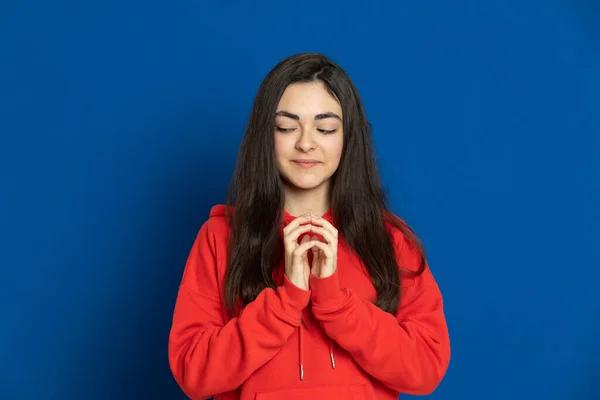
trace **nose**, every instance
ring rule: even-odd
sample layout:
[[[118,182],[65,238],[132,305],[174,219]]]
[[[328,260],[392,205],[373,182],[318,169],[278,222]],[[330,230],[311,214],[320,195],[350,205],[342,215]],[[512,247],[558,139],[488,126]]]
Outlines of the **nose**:
[[[299,150],[304,152],[308,152],[315,149],[316,148],[316,144],[309,129],[306,129],[302,131],[302,132],[296,143],[296,148]]]

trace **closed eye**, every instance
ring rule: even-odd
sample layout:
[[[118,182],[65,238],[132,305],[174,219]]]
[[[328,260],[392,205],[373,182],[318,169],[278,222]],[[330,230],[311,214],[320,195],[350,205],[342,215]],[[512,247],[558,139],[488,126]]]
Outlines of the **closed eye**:
[[[337,130],[338,129],[328,130],[322,129],[318,129],[319,132],[326,134],[331,134],[336,132]]]
[[[287,133],[292,131],[296,128],[282,128],[277,126],[276,129],[276,130],[280,132]]]
[[[284,128],[277,126],[276,125],[276,129],[278,132],[287,133],[294,131],[297,128]],[[316,129],[320,132],[324,134],[332,134],[336,132],[338,130],[336,129],[330,130],[320,129]]]

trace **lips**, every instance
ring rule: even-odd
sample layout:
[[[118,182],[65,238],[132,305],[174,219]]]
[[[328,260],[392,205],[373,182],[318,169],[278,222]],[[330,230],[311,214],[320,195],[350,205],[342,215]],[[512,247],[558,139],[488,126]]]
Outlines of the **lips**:
[[[321,163],[320,161],[314,160],[293,160],[292,162],[302,168],[307,169],[311,168]]]

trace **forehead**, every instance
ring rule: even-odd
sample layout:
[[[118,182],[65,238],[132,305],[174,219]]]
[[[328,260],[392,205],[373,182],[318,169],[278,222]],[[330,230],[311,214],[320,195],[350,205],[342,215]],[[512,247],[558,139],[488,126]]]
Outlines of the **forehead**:
[[[340,105],[336,99],[328,92],[326,86],[321,82],[312,82],[308,83],[295,83],[288,86],[281,97],[277,111],[287,111],[298,115],[302,118],[305,117],[314,117],[314,115],[326,112],[333,112],[341,116],[342,110]]]

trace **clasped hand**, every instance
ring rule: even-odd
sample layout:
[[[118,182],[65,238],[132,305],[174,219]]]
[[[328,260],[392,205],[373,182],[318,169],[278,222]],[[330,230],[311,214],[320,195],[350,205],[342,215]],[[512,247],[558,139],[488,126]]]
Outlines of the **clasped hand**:
[[[283,232],[285,252],[285,272],[291,282],[303,290],[309,290],[309,283],[310,273],[320,278],[325,278],[330,276],[336,271],[337,263],[338,231],[330,222],[321,217],[309,214],[305,214],[296,218],[285,227]],[[298,239],[301,235],[310,232],[323,236],[323,242],[316,235],[305,235],[299,243]],[[312,265],[309,266],[308,251],[312,251],[313,256]]]

